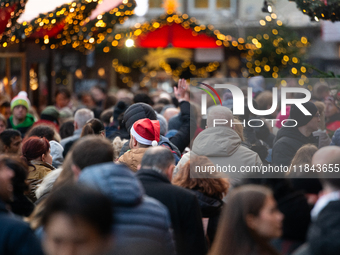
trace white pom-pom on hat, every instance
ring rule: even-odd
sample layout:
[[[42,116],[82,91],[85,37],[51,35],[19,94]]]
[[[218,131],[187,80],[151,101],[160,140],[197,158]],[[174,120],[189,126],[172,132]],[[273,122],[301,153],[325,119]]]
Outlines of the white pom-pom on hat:
[[[158,145],[158,143],[155,139],[154,141],[153,139],[152,144],[153,147]]]
[[[28,96],[26,92],[24,91],[20,91],[18,94],[18,96],[27,97]]]

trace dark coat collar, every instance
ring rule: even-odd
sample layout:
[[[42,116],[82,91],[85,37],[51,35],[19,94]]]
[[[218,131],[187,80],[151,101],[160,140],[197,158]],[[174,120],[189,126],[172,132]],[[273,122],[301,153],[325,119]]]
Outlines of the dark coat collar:
[[[171,184],[171,183],[167,177],[163,174],[157,172],[157,171],[150,169],[146,169],[144,168],[137,171],[136,176],[141,179],[146,180],[157,181]]]
[[[0,202],[0,213],[8,213],[8,210],[6,209],[6,205],[1,199]]]

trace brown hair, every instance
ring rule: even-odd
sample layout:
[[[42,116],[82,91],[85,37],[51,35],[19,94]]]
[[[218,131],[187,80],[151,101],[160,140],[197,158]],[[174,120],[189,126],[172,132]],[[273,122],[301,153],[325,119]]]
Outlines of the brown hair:
[[[192,163],[190,165],[190,160],[182,167],[181,165],[178,172],[175,176],[172,182],[175,185],[183,187],[189,189],[196,189],[205,194],[209,196],[217,196],[221,199],[227,194],[229,187],[229,183],[227,179],[219,178],[190,178],[190,168],[195,169],[196,166],[215,166],[207,157],[203,156],[198,156],[191,159]]]
[[[4,124],[7,129],[7,121],[4,115],[0,114],[0,121],[3,121]]]
[[[255,100],[258,106],[258,110],[267,110],[269,105],[270,108],[272,105],[272,92],[268,91],[263,91],[257,96]]]
[[[296,153],[294,157],[291,162],[291,167],[297,166],[298,168],[300,165],[304,166],[302,165],[308,164],[310,167],[312,163],[313,154],[314,155],[318,149],[315,145],[311,144],[307,144],[303,146],[296,152]],[[294,173],[290,171],[289,170],[288,175],[292,175]]]
[[[270,245],[267,240],[265,240],[259,236],[256,232],[249,228],[246,222],[246,217],[249,215],[258,216],[265,203],[267,198],[272,195],[271,190],[263,186],[255,185],[245,185],[240,187],[233,189],[227,203],[222,212],[214,243],[213,243],[212,248],[209,254],[212,255],[220,254],[227,255],[262,254],[279,254]]]
[[[59,188],[60,187],[64,186],[65,184],[69,184],[74,183],[74,175],[72,169],[72,151],[68,152],[62,166],[62,170],[60,174],[53,185],[52,191]]]

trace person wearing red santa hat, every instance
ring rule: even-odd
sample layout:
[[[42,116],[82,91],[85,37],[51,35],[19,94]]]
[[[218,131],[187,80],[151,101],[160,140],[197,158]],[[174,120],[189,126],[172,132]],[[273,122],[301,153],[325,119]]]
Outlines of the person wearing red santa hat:
[[[130,134],[131,134],[130,145],[131,150],[129,150],[122,155],[118,160],[118,162],[126,164],[132,171],[136,172],[144,154],[147,149],[152,146],[157,146],[160,139],[160,124],[158,120],[151,120],[147,118],[138,120],[134,123],[131,129]]]

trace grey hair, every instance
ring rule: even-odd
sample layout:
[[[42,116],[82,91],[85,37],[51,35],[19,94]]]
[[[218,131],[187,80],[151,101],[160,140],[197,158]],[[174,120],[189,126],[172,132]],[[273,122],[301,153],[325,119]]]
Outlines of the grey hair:
[[[175,163],[175,159],[172,152],[167,148],[161,146],[158,146],[154,147],[150,147],[144,154],[141,163],[141,168],[144,169],[151,169],[157,171],[155,172],[163,173],[170,165]]]
[[[87,122],[88,121],[94,118],[94,114],[93,111],[89,110],[90,109],[82,108],[84,109],[80,109],[75,113],[74,120],[77,124],[79,129],[83,128]]]
[[[227,125],[226,123],[225,125],[228,127],[230,127],[230,122],[233,118],[233,114],[231,110],[228,108],[224,106],[214,106],[208,111],[207,120],[207,127],[209,128],[214,126],[214,119],[224,119],[228,121]]]

